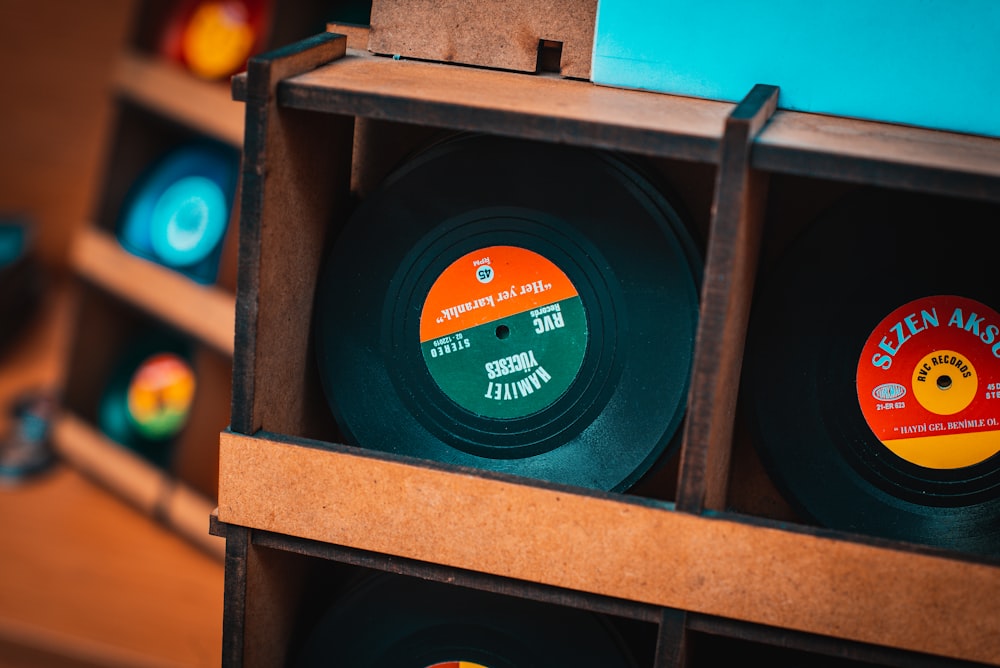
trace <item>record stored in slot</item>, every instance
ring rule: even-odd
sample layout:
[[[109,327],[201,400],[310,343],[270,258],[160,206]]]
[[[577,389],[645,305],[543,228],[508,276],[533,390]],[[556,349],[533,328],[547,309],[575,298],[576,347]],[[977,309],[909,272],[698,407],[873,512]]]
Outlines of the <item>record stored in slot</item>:
[[[1000,285],[995,276],[995,250],[999,240],[996,206],[929,196],[864,190],[819,218],[794,241],[777,264],[766,269],[755,297],[745,357],[743,392],[757,449],[778,485],[805,515],[825,526],[881,537],[984,554],[1000,554]]]
[[[314,321],[319,370],[331,409],[349,442],[365,447],[449,463],[605,490],[625,490],[643,476],[676,441],[686,403],[698,310],[701,263],[698,249],[677,210],[645,174],[625,159],[590,150],[484,136],[462,136],[434,145],[407,162],[361,203],[333,245],[318,282]]]

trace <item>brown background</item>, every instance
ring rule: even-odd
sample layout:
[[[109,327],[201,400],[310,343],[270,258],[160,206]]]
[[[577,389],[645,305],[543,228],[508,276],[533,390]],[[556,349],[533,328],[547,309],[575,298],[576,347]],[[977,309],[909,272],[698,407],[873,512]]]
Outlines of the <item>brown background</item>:
[[[0,214],[25,214],[37,225],[39,251],[46,264],[64,267],[71,235],[91,215],[111,111],[110,84],[114,61],[123,44],[135,3],[131,0],[102,0],[93,3],[74,0],[0,0],[0,191]]]

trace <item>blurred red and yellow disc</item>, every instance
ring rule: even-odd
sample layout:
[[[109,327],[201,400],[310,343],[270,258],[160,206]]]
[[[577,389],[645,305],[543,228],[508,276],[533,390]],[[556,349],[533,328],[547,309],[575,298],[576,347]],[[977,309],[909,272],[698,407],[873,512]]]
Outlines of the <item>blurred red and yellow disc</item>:
[[[245,2],[231,0],[201,2],[195,7],[188,20],[181,37],[181,52],[185,63],[192,72],[203,78],[216,79],[229,75],[241,69],[252,54],[258,35],[251,9]]]
[[[146,438],[160,440],[172,437],[181,430],[187,420],[193,400],[196,386],[195,375],[190,365],[181,357],[172,353],[158,353],[144,360],[136,369],[129,383],[127,394],[128,413],[137,431]]]

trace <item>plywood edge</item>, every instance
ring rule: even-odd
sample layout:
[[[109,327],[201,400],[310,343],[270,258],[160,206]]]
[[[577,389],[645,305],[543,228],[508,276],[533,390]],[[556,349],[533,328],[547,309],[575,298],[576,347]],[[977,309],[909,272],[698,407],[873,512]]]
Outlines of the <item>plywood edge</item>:
[[[218,83],[199,79],[184,70],[161,59],[127,50],[118,61],[114,73],[114,82],[118,92],[145,106],[194,128],[205,134],[237,148],[242,145],[243,138],[244,110],[243,106],[232,100],[226,86]]]
[[[794,111],[778,111],[755,140],[753,166],[761,169],[829,177],[848,177],[858,172],[865,180],[893,187],[907,186],[911,183],[920,183],[926,189],[942,181],[944,189],[962,195],[979,196],[996,201],[1000,177],[1000,138],[981,136],[866,120]]]
[[[166,321],[229,356],[233,356],[235,321],[235,295],[216,286],[197,284],[182,275],[131,254],[124,250],[111,235],[92,227],[86,227],[75,237],[70,254],[71,264],[81,276],[138,307]]]
[[[279,92],[281,105],[316,111],[345,114],[573,144],[711,163],[716,163],[725,120],[734,107],[732,103],[668,95],[646,91],[618,89],[580,81],[477,68],[352,53],[339,60],[285,80]]]
[[[366,51],[368,46],[370,27],[365,25],[352,24],[336,22],[329,22],[326,27],[327,32],[344,35],[347,39],[347,49],[357,51]]]
[[[361,549],[635,601],[891,647],[1000,665],[1000,571],[994,566],[685,513],[623,496],[590,494],[445,470],[372,456],[344,447],[316,447],[225,432],[221,436],[219,521]]]
[[[764,225],[764,210],[767,197],[766,179],[749,169],[750,146],[755,136],[773,114],[777,106],[779,88],[758,84],[734,110],[726,122],[715,185],[694,354],[693,371],[688,399],[688,414],[685,420],[677,498],[677,508],[692,512],[724,508],[730,468],[735,409],[749,312],[758,260],[759,245]]]

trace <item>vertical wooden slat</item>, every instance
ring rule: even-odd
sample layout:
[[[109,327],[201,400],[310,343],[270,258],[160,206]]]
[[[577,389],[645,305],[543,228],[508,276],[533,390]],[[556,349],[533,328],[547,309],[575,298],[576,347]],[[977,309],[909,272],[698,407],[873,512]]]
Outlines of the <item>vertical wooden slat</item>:
[[[758,84],[734,110],[726,121],[719,162],[702,293],[702,307],[696,340],[693,374],[683,441],[677,499],[677,509],[696,513],[706,509],[722,510],[724,506],[737,395],[749,309],[756,270],[767,184],[766,174],[751,171],[749,165],[752,140],[777,108],[778,87]]]
[[[211,517],[210,530],[213,535],[225,537],[226,549],[222,652],[222,665],[227,668],[287,665],[291,656],[290,640],[298,620],[296,613],[309,569],[304,566],[301,557],[293,553],[254,545],[254,529],[221,522],[215,513]]]
[[[287,163],[294,158],[288,143],[303,144],[309,124],[289,122],[289,112],[279,109],[277,102],[277,86],[282,79],[311,70],[320,65],[342,57],[346,51],[346,37],[332,33],[322,33],[293,45],[250,59],[246,78],[238,80],[241,86],[245,82],[245,90],[234,91],[236,97],[246,96],[246,108],[239,238],[235,344],[231,425],[235,432],[250,434],[260,427],[258,379],[267,376],[258,366],[266,361],[258,357],[262,295],[279,302],[275,308],[286,307],[280,301],[288,297],[288,290],[265,284],[267,277],[262,266],[263,255],[288,254],[284,240],[291,236],[288,226],[280,224],[296,211],[283,213],[274,209],[283,207],[289,194],[299,193],[303,186],[295,181],[303,173]],[[264,222],[266,218],[271,236],[284,235],[275,242],[265,241]],[[313,193],[318,200],[327,189]],[[280,344],[266,349],[274,350],[283,348]],[[265,305],[263,315],[267,316],[269,307]],[[349,166],[350,150],[345,158]],[[277,294],[267,291],[270,286]]]
[[[664,608],[661,613],[654,664],[654,668],[684,668],[688,665],[687,640],[688,636],[687,625],[688,612],[670,608]]]
[[[227,668],[243,666],[244,649],[244,624],[247,601],[247,555],[250,538],[250,529],[235,525],[225,525],[215,522],[212,530],[221,535],[224,525],[225,550],[224,603],[223,612],[222,665]]]

